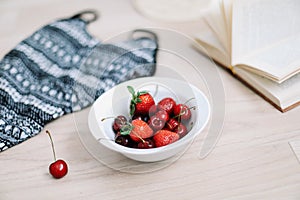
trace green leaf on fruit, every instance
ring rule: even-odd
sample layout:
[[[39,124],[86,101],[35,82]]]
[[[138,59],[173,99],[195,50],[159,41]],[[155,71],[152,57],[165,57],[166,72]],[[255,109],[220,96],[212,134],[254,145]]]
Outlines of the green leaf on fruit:
[[[132,117],[135,111],[135,102],[133,101],[131,101],[130,106],[130,114]]]
[[[141,95],[143,95],[149,93],[148,91],[142,91],[138,92],[139,97]]]
[[[127,130],[129,131],[123,131],[119,133],[122,135],[129,135],[131,131]]]
[[[134,96],[135,94],[135,92],[132,86],[127,86],[128,91]]]
[[[120,131],[120,134],[123,135],[129,135],[132,130],[133,130],[134,126],[132,126],[132,125],[128,123],[128,124],[123,126]]]

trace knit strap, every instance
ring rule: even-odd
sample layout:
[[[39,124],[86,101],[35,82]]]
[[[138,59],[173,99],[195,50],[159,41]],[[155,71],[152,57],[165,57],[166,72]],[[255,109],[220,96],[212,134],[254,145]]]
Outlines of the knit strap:
[[[81,19],[87,23],[88,24],[97,20],[99,16],[98,15],[97,11],[93,10],[86,10],[82,11],[72,16],[71,19],[75,19],[77,18]]]

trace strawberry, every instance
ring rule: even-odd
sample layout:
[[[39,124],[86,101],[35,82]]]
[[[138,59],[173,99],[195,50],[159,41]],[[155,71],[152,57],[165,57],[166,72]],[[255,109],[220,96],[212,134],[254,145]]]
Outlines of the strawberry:
[[[121,135],[129,135],[133,141],[138,142],[142,141],[143,143],[144,141],[144,139],[152,137],[153,133],[153,131],[147,123],[139,119],[136,119],[132,121],[130,125],[129,122],[127,125],[122,127],[121,130]]]
[[[179,139],[179,135],[176,133],[171,131],[165,130],[160,130],[156,132],[153,138],[156,148],[157,147],[165,146],[174,142],[178,140]]]
[[[129,92],[131,93],[132,97],[131,101],[130,102],[130,114],[131,116],[136,115],[148,115],[149,113],[149,109],[156,104],[152,96],[146,91],[138,91],[137,94],[131,86],[127,86]]]

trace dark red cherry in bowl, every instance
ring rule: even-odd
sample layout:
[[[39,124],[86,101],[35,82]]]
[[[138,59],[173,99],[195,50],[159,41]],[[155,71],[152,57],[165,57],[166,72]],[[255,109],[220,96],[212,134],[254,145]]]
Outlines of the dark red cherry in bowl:
[[[158,106],[156,105],[154,105],[150,107],[149,111],[149,115],[150,117],[156,114],[158,109]]]
[[[176,103],[172,98],[168,97],[167,98],[163,98],[162,100],[158,102],[158,109],[161,110],[165,110],[170,116],[173,112],[173,110],[176,104]]]
[[[179,126],[179,122],[173,118],[169,119],[170,120],[166,123],[165,127],[167,130],[174,131],[176,127],[177,128]]]
[[[124,125],[126,125],[127,121],[126,117],[122,115],[117,116],[114,120],[113,127],[113,129],[115,133],[119,132]]]
[[[191,111],[189,107],[187,105],[183,104],[177,104],[174,108],[173,112],[174,114],[178,119],[178,121],[182,121],[180,120],[186,121],[190,119],[191,117]]]
[[[145,139],[145,140],[138,143],[137,148],[141,149],[145,149],[154,148],[155,146],[154,142],[153,140],[148,138],[149,139]]]
[[[161,130],[165,125],[165,121],[161,120],[158,116],[155,115],[153,116],[149,119],[148,123],[153,130],[158,131],[156,130]]]
[[[187,128],[186,127],[184,124],[180,123],[174,130],[174,132],[176,132],[180,137],[181,138],[185,136],[188,132]]]
[[[169,119],[169,114],[164,110],[159,110],[155,115],[161,120],[165,122],[167,122]]]

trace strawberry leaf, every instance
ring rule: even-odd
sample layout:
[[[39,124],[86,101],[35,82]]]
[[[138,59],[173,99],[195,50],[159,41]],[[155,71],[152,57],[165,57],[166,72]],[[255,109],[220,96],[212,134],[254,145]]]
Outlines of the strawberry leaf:
[[[139,96],[142,95],[149,93],[148,91],[142,91],[138,92]]]
[[[137,98],[136,101],[136,103],[141,103],[142,102],[141,98]]]
[[[123,126],[120,131],[120,134],[123,135],[129,135],[132,130],[133,130],[134,126],[132,124],[128,123],[128,124]]]
[[[133,95],[131,96],[135,96],[135,92],[132,86],[127,86],[128,91]]]
[[[129,135],[131,131],[129,130],[125,131],[121,131],[120,134],[123,135]]]
[[[130,106],[130,114],[132,117],[135,111],[135,104],[137,104],[133,101],[131,101]]]

